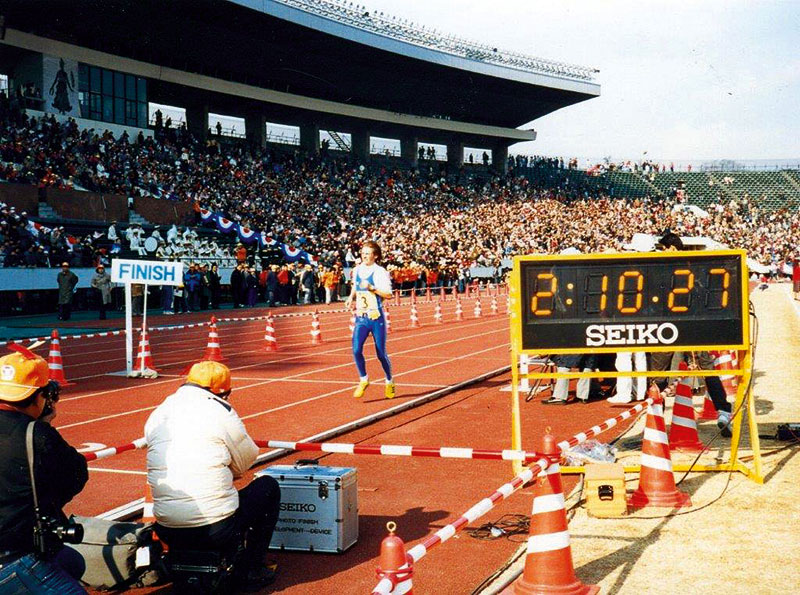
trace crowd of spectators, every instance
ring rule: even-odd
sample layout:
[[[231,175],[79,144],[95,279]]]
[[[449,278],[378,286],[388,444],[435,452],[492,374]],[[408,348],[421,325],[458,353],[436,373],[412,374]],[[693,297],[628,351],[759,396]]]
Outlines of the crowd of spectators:
[[[62,124],[51,117],[35,119],[0,108],[0,180],[67,187],[193,202],[251,228],[262,229],[277,240],[315,255],[321,265],[347,267],[355,262],[356,247],[367,238],[382,244],[386,262],[397,278],[423,275],[454,282],[471,266],[498,267],[504,258],[521,253],[553,253],[572,247],[584,252],[621,249],[635,233],[659,234],[668,228],[681,235],[705,236],[736,248],[744,248],[761,264],[778,267],[796,255],[800,236],[798,217],[788,209],[765,211],[749,200],[712,204],[707,216],[665,199],[613,197],[597,189],[555,187],[538,178],[508,176],[469,180],[449,178],[436,169],[394,170],[387,167],[370,167],[344,159],[257,150],[243,143],[220,146],[213,142],[198,142],[184,129],[157,127],[154,137],[114,138],[108,131],[80,130],[74,122]],[[235,259],[227,241],[198,240],[194,231],[171,228],[163,238],[158,228],[149,233],[158,241],[158,258],[214,259],[224,266]],[[24,238],[13,221],[25,214],[13,214],[4,234],[4,262],[11,266],[33,266],[44,261],[40,253],[63,248],[52,230],[50,237]],[[514,167],[562,170],[573,166],[573,160],[534,157],[514,160]],[[96,237],[69,244],[69,253],[49,260],[89,260],[96,255]],[[145,232],[132,227],[116,240],[135,251],[142,251]],[[114,241],[111,228],[101,241]]]

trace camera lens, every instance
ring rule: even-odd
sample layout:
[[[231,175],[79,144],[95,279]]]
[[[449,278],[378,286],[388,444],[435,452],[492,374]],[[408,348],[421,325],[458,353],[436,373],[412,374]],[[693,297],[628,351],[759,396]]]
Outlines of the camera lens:
[[[83,526],[79,524],[73,524],[57,528],[57,535],[60,540],[67,543],[77,544],[83,542],[84,532]]]

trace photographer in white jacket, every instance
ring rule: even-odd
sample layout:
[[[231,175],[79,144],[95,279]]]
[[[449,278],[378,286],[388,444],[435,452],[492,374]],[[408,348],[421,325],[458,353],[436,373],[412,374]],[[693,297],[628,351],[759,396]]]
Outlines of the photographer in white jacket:
[[[186,383],[154,410],[146,423],[148,483],[152,491],[158,536],[169,546],[177,549],[206,550],[229,550],[247,530],[247,545],[242,566],[237,573],[244,587],[257,589],[274,580],[274,573],[264,566],[264,560],[278,516],[280,490],[276,480],[266,476],[259,477],[237,492],[232,481],[248,470],[259,451],[237,414],[227,400],[231,390],[230,371],[225,365],[205,360],[194,365],[188,374]]]

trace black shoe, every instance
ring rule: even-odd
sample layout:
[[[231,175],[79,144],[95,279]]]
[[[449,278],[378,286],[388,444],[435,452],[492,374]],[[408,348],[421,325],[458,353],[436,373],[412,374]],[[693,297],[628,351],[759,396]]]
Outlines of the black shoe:
[[[568,402],[568,400],[564,400],[553,398],[555,397],[551,397],[547,399],[540,402],[543,404],[551,404],[566,405]]]
[[[257,592],[274,582],[277,575],[276,569],[261,566],[252,570],[248,571],[247,575],[239,582],[238,589],[242,592]]]
[[[584,405],[589,403],[589,399],[577,399],[581,404],[585,404]]]

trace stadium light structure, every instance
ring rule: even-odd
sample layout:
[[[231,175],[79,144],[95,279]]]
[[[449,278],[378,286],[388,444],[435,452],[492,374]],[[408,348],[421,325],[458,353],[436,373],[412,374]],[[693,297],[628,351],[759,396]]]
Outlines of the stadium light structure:
[[[512,51],[508,51],[455,36],[442,34],[435,29],[427,29],[406,19],[398,19],[382,12],[370,12],[363,6],[353,4],[344,0],[274,0],[274,1],[305,12],[370,32],[377,33],[408,43],[440,51],[471,60],[499,65],[532,73],[560,76],[583,81],[592,81],[599,70],[593,68],[528,56]]]

